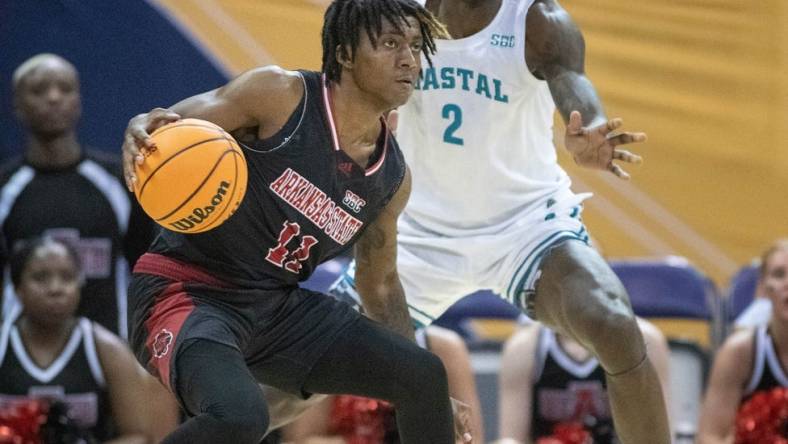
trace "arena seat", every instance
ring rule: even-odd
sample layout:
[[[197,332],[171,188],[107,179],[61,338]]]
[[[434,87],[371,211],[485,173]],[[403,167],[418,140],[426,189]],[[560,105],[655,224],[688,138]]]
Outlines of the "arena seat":
[[[648,319],[657,325],[669,339],[689,341],[708,349],[713,344],[718,313],[721,304],[714,284],[684,258],[673,256],[663,258],[611,261],[610,265],[626,287],[634,310],[637,315]]]
[[[759,264],[758,260],[754,260],[749,264],[740,268],[731,280],[727,291],[726,306],[726,321],[731,322],[742,313],[753,300],[755,295],[758,278],[758,270]]]

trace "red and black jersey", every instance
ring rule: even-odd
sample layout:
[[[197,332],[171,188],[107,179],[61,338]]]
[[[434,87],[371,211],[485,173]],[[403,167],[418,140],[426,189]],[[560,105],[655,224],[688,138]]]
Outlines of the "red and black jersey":
[[[152,246],[151,251],[184,261],[204,269],[230,284],[254,288],[277,288],[283,285],[294,285],[310,276],[317,265],[341,253],[350,247],[390,200],[401,184],[405,173],[405,161],[397,145],[381,117],[381,130],[375,152],[366,166],[359,166],[340,148],[333,116],[330,89],[321,73],[301,71],[305,91],[300,103],[283,128],[270,139],[238,140],[245,153],[248,169],[248,183],[245,198],[233,216],[220,226],[202,234],[184,234],[163,230]]]

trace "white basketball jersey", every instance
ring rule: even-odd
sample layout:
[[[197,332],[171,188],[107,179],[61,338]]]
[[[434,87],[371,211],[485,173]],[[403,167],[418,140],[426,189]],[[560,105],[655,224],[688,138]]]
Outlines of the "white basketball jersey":
[[[557,163],[552,130],[555,106],[546,83],[534,77],[525,64],[525,32],[526,14],[533,0],[503,0],[497,15],[485,29],[469,37],[455,40],[438,40],[431,68],[423,57],[422,76],[412,97],[401,109],[397,138],[412,171],[413,189],[404,219],[436,233],[451,235],[486,233],[509,224],[526,210],[530,204],[561,191],[567,192],[571,181]]]

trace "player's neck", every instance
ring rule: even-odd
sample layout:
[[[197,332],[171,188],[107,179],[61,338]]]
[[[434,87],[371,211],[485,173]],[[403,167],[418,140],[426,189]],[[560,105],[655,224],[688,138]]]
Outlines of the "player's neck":
[[[455,39],[463,38],[471,36],[479,32],[489,25],[497,14],[502,4],[502,0],[442,0],[437,7],[437,18],[446,25],[450,35]]]
[[[328,88],[332,98],[333,110],[338,139],[341,149],[360,165],[364,167],[372,154],[381,129],[380,116],[387,111],[386,105],[370,98],[368,94],[362,91],[351,82],[340,83],[333,82]]]
[[[55,169],[72,165],[77,162],[81,155],[81,148],[76,138],[75,132],[71,131],[56,137],[48,138],[33,134],[29,135],[27,148],[25,156],[28,162],[35,167],[45,169]]]

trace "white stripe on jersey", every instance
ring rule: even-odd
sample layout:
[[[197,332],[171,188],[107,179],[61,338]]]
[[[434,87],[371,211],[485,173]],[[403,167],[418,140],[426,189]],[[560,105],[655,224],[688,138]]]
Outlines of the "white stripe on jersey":
[[[94,327],[92,322],[86,318],[79,318],[79,328],[82,330],[84,339],[83,343],[86,356],[90,370],[97,384],[101,387],[106,387],[106,382],[101,364],[98,355],[94,339]]]
[[[66,366],[79,346],[83,336],[82,331],[78,326],[73,329],[69,340],[61,353],[47,368],[43,369],[38,366],[29,355],[27,351],[16,326],[12,326],[10,332],[10,340],[12,348],[19,362],[28,374],[43,384],[47,384],[60,374]]]
[[[0,225],[3,225],[19,195],[35,176],[35,171],[31,167],[24,165],[17,172],[13,174],[0,193]]]
[[[131,201],[125,189],[118,179],[98,164],[90,159],[86,159],[79,164],[78,168],[78,172],[95,186],[100,192],[104,194],[107,200],[113,208],[117,221],[119,229],[124,235],[127,231],[131,208]]]

